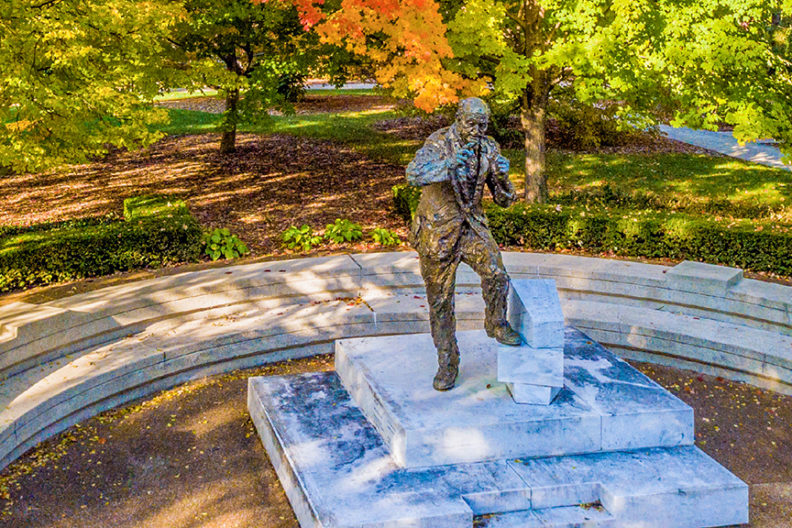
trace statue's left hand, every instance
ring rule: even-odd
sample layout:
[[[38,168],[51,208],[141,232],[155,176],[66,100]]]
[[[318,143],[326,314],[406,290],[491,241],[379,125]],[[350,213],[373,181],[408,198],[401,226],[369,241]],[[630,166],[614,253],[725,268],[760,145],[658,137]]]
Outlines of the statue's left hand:
[[[499,155],[496,162],[497,168],[499,173],[504,174],[508,174],[510,169],[510,161],[502,155]]]

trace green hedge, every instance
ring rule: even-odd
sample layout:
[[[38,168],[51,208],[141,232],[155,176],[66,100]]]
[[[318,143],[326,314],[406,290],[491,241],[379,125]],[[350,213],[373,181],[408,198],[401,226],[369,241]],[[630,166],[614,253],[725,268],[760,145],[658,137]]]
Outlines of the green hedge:
[[[109,274],[114,272],[178,262],[199,260],[203,244],[201,227],[181,200],[156,195],[131,198],[124,201],[124,221],[114,215],[24,227],[0,227],[0,292],[28,287]]]
[[[702,261],[757,271],[766,271],[788,276],[792,275],[792,233],[781,226],[764,228],[764,224],[758,224],[747,221],[729,224],[683,214],[610,209],[590,210],[577,206],[515,204],[506,210],[489,203],[486,208],[492,234],[499,244],[525,247],[537,250],[575,249],[596,253],[610,253],[623,256]],[[409,219],[417,203],[416,190],[405,186],[394,186],[394,202],[398,212],[404,219]]]
[[[722,198],[712,198],[696,199],[691,196],[663,196],[643,190],[626,191],[607,183],[590,189],[572,190],[553,196],[551,202],[556,204],[602,208],[612,208],[636,210],[648,210],[686,213],[692,215],[717,215],[753,219],[767,218],[783,210],[782,204],[769,204],[756,200],[751,202],[730,200]]]

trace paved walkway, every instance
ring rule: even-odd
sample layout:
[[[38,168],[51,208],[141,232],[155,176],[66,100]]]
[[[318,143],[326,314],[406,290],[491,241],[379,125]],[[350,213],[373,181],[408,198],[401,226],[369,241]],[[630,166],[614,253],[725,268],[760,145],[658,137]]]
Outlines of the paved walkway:
[[[660,125],[661,132],[671,139],[697,146],[733,157],[764,165],[792,171],[792,166],[784,164],[781,160],[782,155],[778,147],[774,145],[760,142],[752,142],[741,146],[733,136],[731,132],[718,132],[685,128],[676,128],[666,125]]]
[[[338,89],[343,90],[372,89],[377,85],[374,83],[347,83],[342,86],[337,88]],[[306,84],[306,90],[329,89],[336,89],[336,88],[336,86],[332,84],[319,82],[321,83],[310,83]]]

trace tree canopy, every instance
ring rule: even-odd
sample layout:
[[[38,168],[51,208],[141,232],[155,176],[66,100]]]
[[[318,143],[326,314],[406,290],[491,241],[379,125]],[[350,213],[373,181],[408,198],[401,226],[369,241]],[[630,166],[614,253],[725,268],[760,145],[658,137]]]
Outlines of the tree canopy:
[[[152,143],[160,136],[150,130],[149,125],[167,118],[164,111],[152,111],[151,99],[168,84],[168,69],[162,67],[162,55],[165,38],[182,15],[180,4],[164,0],[6,0],[0,4],[0,160],[0,166],[19,171],[41,170],[67,162],[79,162],[106,152],[112,147],[136,147]]]
[[[519,101],[526,148],[527,200],[543,200],[547,194],[544,178],[544,125],[547,105],[556,89],[564,86],[577,100],[591,104],[603,101],[618,102],[620,119],[643,127],[668,114],[673,124],[712,129],[720,123],[733,124],[735,137],[743,141],[767,137],[777,138],[786,152],[792,151],[792,78],[789,58],[791,0],[462,0],[447,0],[439,4],[431,0],[342,0],[340,9],[323,19],[314,12],[308,18],[327,41],[340,43],[358,53],[369,54],[379,65],[377,80],[401,94],[410,93],[418,107],[430,111],[462,96],[490,91],[496,96]],[[304,0],[300,0],[301,9],[308,13]]]
[[[485,95],[518,103],[525,139],[528,200],[542,200],[547,192],[543,174],[547,105],[562,90],[580,104],[618,104],[618,116],[622,123],[643,127],[665,118],[673,124],[712,129],[721,124],[733,125],[735,137],[744,141],[770,136],[780,141],[783,151],[792,152],[792,70],[790,59],[792,0],[392,0],[250,0],[159,0],[7,0],[0,5],[0,167],[32,171],[68,162],[86,160],[113,147],[139,147],[159,138],[149,125],[165,118],[164,112],[151,109],[152,98],[170,86],[190,81],[172,62],[174,42],[187,54],[193,81],[214,84],[226,95],[229,107],[223,127],[228,136],[242,118],[258,115],[282,94],[284,76],[303,73],[320,44],[338,47],[371,63],[377,81],[428,112],[469,95]],[[343,72],[337,60],[327,71]]]
[[[186,65],[188,77],[198,87],[210,86],[218,89],[227,101],[222,126],[221,152],[234,151],[237,125],[242,122],[251,122],[267,118],[267,108],[286,105],[293,96],[291,91],[301,88],[304,75],[315,58],[311,46],[316,40],[315,36],[306,32],[298,17],[297,10],[292,3],[272,0],[265,5],[257,5],[248,0],[232,0],[224,2],[213,0],[184,0],[186,15],[176,28],[170,39],[181,53],[180,59]]]

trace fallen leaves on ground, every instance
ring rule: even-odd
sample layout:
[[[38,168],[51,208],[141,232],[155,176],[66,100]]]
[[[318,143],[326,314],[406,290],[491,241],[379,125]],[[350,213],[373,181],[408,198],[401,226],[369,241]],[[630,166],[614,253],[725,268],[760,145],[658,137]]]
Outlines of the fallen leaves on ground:
[[[285,135],[240,134],[236,153],[223,157],[219,152],[220,135],[216,134],[199,135],[168,138],[139,153],[118,152],[99,162],[70,168],[64,172],[16,175],[0,180],[0,199],[4,204],[0,217],[0,225],[24,225],[121,212],[124,198],[149,193],[172,194],[186,200],[197,219],[208,229],[226,227],[243,240],[255,256],[292,254],[282,247],[280,234],[291,225],[309,224],[319,231],[337,218],[347,218],[361,224],[365,232],[379,226],[395,231],[403,239],[407,238],[406,226],[392,209],[391,187],[404,179],[404,169],[399,166],[370,159],[349,148],[330,142]],[[373,244],[365,240],[354,246],[358,252]]]

